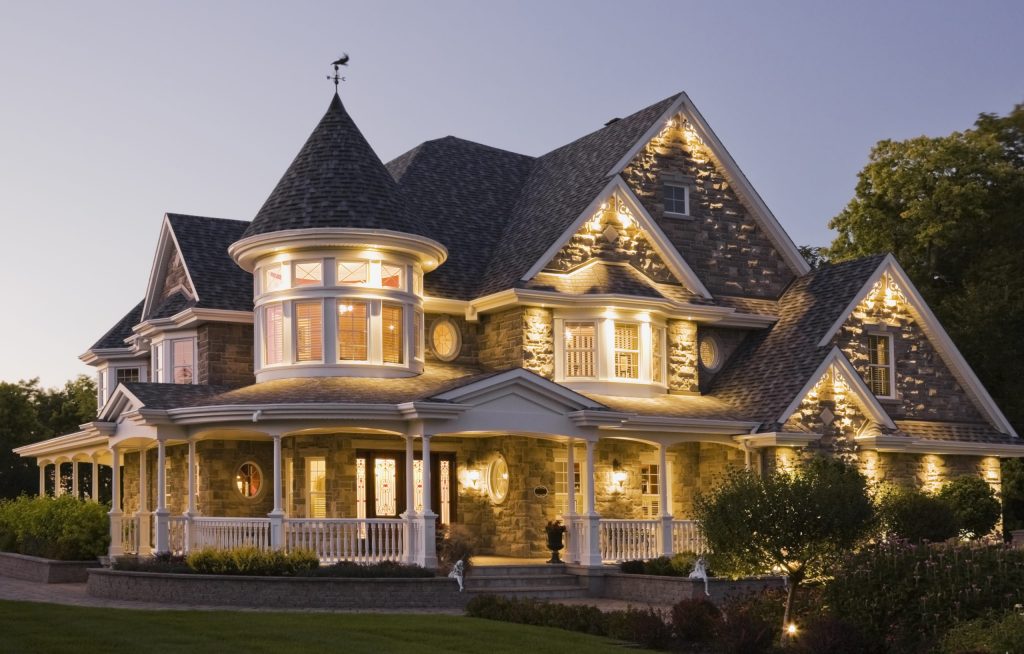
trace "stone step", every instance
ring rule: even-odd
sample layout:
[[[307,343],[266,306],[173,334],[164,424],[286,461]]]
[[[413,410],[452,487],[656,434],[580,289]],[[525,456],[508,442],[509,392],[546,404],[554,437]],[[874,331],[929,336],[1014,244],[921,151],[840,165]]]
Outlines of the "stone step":
[[[478,589],[487,588],[516,587],[547,587],[579,585],[576,576],[564,574],[543,576],[537,575],[466,577],[465,582],[466,588]]]
[[[466,588],[465,592],[475,595],[497,595],[505,597],[543,599],[559,599],[584,598],[588,596],[586,590],[576,585],[564,585],[564,586],[534,587],[527,586],[507,587],[475,588]]]
[[[493,576],[505,577],[514,576],[539,576],[562,575],[566,574],[564,565],[556,564],[552,565],[512,565],[490,566],[480,566],[472,567],[467,574],[467,578]]]

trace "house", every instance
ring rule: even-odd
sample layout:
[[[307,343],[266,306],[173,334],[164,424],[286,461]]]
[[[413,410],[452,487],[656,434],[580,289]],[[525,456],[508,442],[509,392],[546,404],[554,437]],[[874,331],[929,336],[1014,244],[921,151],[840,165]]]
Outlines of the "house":
[[[173,214],[164,216],[144,296],[81,357],[98,374],[100,414],[80,431],[17,449],[40,465],[40,494],[46,491],[47,466],[110,465],[122,482],[113,486],[111,554],[160,552],[239,544],[315,548],[325,560],[399,560],[434,566],[436,526],[461,525],[478,539],[481,551],[518,558],[545,555],[545,523],[560,516],[570,525],[569,559],[585,565],[694,549],[700,545],[691,517],[693,499],[729,468],[790,469],[809,453],[822,452],[857,463],[870,480],[935,488],[954,475],[978,475],[999,488],[999,458],[1024,453],[1017,435],[894,258],[877,256],[812,270],[688,97],[681,92],[536,158],[450,137],[425,142],[387,164],[382,163],[336,97],[252,222]]]

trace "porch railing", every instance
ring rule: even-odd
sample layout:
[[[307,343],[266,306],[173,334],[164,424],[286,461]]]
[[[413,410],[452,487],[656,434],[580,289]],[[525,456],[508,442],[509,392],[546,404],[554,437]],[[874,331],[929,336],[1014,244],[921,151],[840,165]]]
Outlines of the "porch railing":
[[[696,522],[691,520],[672,520],[672,544],[674,553],[687,552],[692,552],[698,554],[703,554],[706,549],[706,544]]]
[[[629,560],[654,558],[659,556],[659,532],[660,520],[639,520],[601,519],[599,523],[600,533],[600,552],[602,560],[612,562],[620,562]]]
[[[285,545],[288,550],[305,549],[315,551],[323,563],[334,563],[340,561],[351,561],[361,563],[375,563],[385,561],[401,561],[404,553],[404,521],[400,519],[287,519],[285,523]]]
[[[188,535],[188,519],[184,516],[172,516],[168,518],[168,546],[171,554],[179,556],[188,553],[187,541]]]
[[[138,528],[139,522],[138,517],[133,515],[124,515],[117,517],[112,517],[111,520],[119,520],[120,524],[114,531],[115,535],[119,536],[120,540],[121,551],[125,554],[137,554],[139,550],[139,543],[138,538],[139,532]]]
[[[194,517],[191,522],[189,540],[189,549],[201,549],[205,548],[226,549],[245,546],[263,549],[270,549],[270,528],[271,522],[269,518],[234,518]]]

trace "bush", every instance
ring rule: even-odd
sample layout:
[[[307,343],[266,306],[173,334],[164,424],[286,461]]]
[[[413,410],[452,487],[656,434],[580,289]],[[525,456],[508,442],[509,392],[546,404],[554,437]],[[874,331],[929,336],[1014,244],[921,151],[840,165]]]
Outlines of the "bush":
[[[450,527],[438,526],[435,541],[439,572],[444,575],[448,574],[459,560],[464,561],[464,572],[468,571],[472,564],[472,559],[476,546],[476,540],[472,533],[464,526],[455,525]]]
[[[718,632],[715,643],[715,651],[724,654],[760,654],[772,651],[774,644],[781,635],[781,625],[787,593],[783,590],[775,590],[731,597],[722,606],[723,623]]]
[[[865,654],[876,650],[868,642],[859,627],[849,621],[826,615],[814,618],[800,628],[796,637],[795,652],[810,654]]]
[[[672,607],[671,614],[672,624],[676,637],[685,643],[701,643],[711,641],[718,632],[723,620],[721,611],[712,603],[704,598],[695,600],[683,600]]]
[[[16,499],[0,501],[0,550],[57,560],[89,560],[106,555],[109,547],[109,522],[105,505],[75,499],[69,495],[57,498],[22,496]]]
[[[481,595],[470,600],[466,608],[466,615],[473,617],[522,624],[552,627],[602,636],[608,635],[607,616],[595,607],[586,606],[554,604],[531,599],[515,599],[489,595]]]
[[[187,565],[185,556],[178,556],[167,553],[162,553],[153,557],[121,556],[114,559],[111,566],[114,570],[140,572],[146,572],[172,574],[189,574],[195,572]]]
[[[987,482],[976,476],[963,476],[952,480],[944,486],[937,496],[950,507],[961,535],[970,538],[982,537],[993,531],[1001,515],[1001,507],[994,490]]]
[[[686,577],[693,571],[698,555],[691,553],[679,553],[670,558],[663,556],[647,560],[636,560],[626,561],[620,564],[620,571],[626,574],[641,574],[676,577]]]
[[[892,488],[883,493],[879,501],[879,511],[883,532],[887,537],[904,539],[913,543],[930,542],[940,542],[956,536],[958,532],[956,516],[949,504],[936,496],[928,495],[918,489]]]
[[[319,566],[319,560],[315,552],[307,550],[295,550],[288,552],[277,550],[263,550],[253,547],[241,547],[225,550],[205,549],[190,553],[186,559],[188,567],[200,574],[271,576],[292,576],[308,574]]]
[[[943,639],[940,651],[946,654],[1001,654],[1005,652],[1020,652],[1024,644],[1024,614],[1012,612],[965,622],[953,627]]]
[[[672,642],[672,628],[667,624],[661,611],[653,608],[641,609],[630,607],[623,611],[612,611],[605,614],[607,637],[639,644],[644,647],[652,649],[666,649]]]

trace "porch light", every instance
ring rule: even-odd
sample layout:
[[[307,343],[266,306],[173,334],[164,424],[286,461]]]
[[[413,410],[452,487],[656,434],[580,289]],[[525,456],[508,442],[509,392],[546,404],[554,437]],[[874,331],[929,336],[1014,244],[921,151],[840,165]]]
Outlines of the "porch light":
[[[621,466],[618,460],[613,460],[613,470],[611,474],[612,484],[612,492],[622,492],[624,484],[628,478],[628,474]]]
[[[480,471],[476,469],[472,469],[467,472],[467,476],[468,484],[472,489],[477,489],[480,481],[481,475]]]
[[[788,625],[786,629],[787,633],[790,637],[795,636],[797,633],[798,629],[796,624],[791,622]]]

